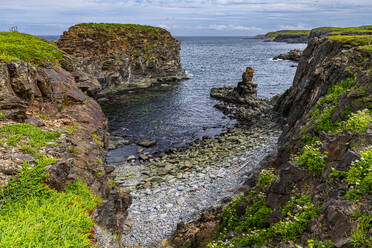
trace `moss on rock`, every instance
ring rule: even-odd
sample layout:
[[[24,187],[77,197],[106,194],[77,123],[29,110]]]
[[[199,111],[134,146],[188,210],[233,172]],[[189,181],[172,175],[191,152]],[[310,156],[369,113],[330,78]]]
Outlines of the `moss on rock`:
[[[47,61],[54,63],[54,64],[59,65],[60,61],[64,60],[62,51],[58,49],[56,45],[41,38],[37,37],[27,34],[16,32],[0,32],[0,62],[6,62],[23,61],[38,64]]]

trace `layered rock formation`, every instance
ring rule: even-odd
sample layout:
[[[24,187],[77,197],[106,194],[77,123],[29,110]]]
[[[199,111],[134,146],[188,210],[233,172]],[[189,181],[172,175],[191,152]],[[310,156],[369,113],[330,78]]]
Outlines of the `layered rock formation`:
[[[309,34],[311,32],[308,30],[278,30],[280,31],[270,32],[264,35],[259,35],[254,38],[259,39],[264,39],[264,40],[269,42],[273,41],[276,42],[297,43],[307,43]]]
[[[73,26],[69,30],[65,32],[57,42],[58,47],[62,50],[76,58],[74,65],[77,69],[90,75],[95,77],[100,83],[100,87],[92,87],[91,93],[97,100],[104,101],[119,96],[126,91],[141,88],[146,88],[159,83],[178,81],[187,77],[181,66],[179,53],[180,49],[180,42],[173,38],[169,32],[163,29],[148,26],[116,24],[97,24],[87,23]]]
[[[55,61],[43,60],[24,61],[14,56],[5,57],[0,63],[0,132],[1,136],[0,163],[0,187],[8,184],[11,178],[17,178],[18,173],[22,173],[23,164],[30,164],[31,168],[39,165],[42,159],[48,161],[55,158],[58,162],[50,162],[46,168],[48,176],[45,182],[48,186],[59,191],[63,191],[67,185],[79,179],[86,183],[91,190],[105,201],[96,210],[97,216],[96,221],[109,231],[120,233],[122,224],[127,214],[127,209],[131,203],[131,198],[128,193],[120,192],[115,188],[109,175],[115,169],[106,163],[105,159],[108,143],[107,120],[100,107],[95,100],[79,89],[79,85],[72,74],[59,66],[61,64],[71,64],[70,58],[59,51],[62,56]],[[48,42],[35,37],[14,33],[13,36],[22,44],[23,39],[27,38],[29,43],[25,52],[44,52],[36,45]],[[86,77],[88,84],[93,86],[95,82]],[[75,71],[75,75],[85,75]],[[55,140],[49,138],[55,134]],[[34,139],[38,140],[42,143],[35,143]],[[8,58],[14,61],[4,61]],[[59,50],[54,46],[55,51]],[[35,43],[30,42],[35,39]]]
[[[287,53],[281,54],[273,58],[275,60],[281,59],[284,60],[289,60],[297,62],[299,62],[302,56],[303,52],[302,50],[298,49],[294,49],[292,50],[291,50]]]
[[[312,39],[304,52],[296,73],[292,87],[280,97],[275,105],[275,110],[280,113],[283,132],[280,138],[278,151],[262,161],[261,168],[249,174],[242,191],[245,192],[223,210],[217,230],[218,240],[210,243],[208,247],[247,247],[251,246],[284,247],[370,247],[371,211],[371,189],[370,174],[372,163],[372,117],[371,113],[372,95],[372,73],[371,35],[361,36],[333,36],[322,39]],[[213,209],[202,216],[212,213],[216,218],[199,219],[195,226],[214,227],[218,216]],[[190,235],[188,242],[198,247],[200,239],[203,233]],[[180,228],[176,238],[186,230]],[[212,232],[204,229],[206,235]]]

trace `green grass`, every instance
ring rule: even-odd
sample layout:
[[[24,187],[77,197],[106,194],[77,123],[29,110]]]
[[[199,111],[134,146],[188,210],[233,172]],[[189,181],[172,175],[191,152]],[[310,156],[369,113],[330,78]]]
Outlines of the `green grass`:
[[[23,169],[18,173],[17,177],[12,178],[7,186],[0,190],[0,200],[1,204],[0,213],[0,247],[46,247],[92,247],[92,241],[90,235],[93,224],[90,213],[101,201],[98,197],[91,193],[87,186],[83,182],[79,180],[67,186],[65,192],[58,192],[48,188],[43,181],[49,176],[45,172],[45,167],[58,161],[53,158],[46,158],[37,161],[37,165],[32,168],[28,162],[23,163]]]
[[[63,60],[63,52],[58,49],[55,45],[41,38],[37,37],[27,34],[16,32],[0,32],[0,62],[6,62],[23,61],[31,63],[39,64],[45,61],[49,61],[59,66],[59,62]]]
[[[345,173],[346,181],[350,187],[349,191],[346,193],[345,198],[349,200],[360,200],[363,194],[372,194],[372,148],[368,149],[363,152],[362,150],[360,160],[353,161],[348,171]]]
[[[310,113],[311,118],[315,121],[315,125],[318,132],[323,131],[328,132],[332,132],[336,133],[341,124],[341,120],[334,122],[330,121],[334,112],[338,106],[338,98],[347,91],[356,80],[356,73],[353,76],[330,87],[326,95],[319,99],[314,109]]]
[[[222,221],[218,228],[217,232],[218,240],[209,243],[207,247],[241,247],[256,244],[266,244],[268,239],[272,234],[272,229],[266,229],[266,221],[272,212],[272,210],[266,205],[266,199],[256,192],[251,192],[250,197],[254,202],[246,208],[244,216],[237,216],[236,210],[238,205],[246,201],[245,197],[240,196],[233,201],[229,206],[225,207],[222,213]],[[227,241],[225,240],[227,235],[232,232],[238,233],[239,235]]]
[[[364,109],[351,114],[349,118],[344,122],[343,123],[343,129],[357,133],[365,133],[368,127],[368,126],[372,121],[372,115],[369,109]]]
[[[357,223],[356,227],[353,227],[351,234],[350,240],[355,248],[360,247],[372,247],[371,234],[370,232],[372,228],[372,216],[367,214],[361,216],[357,218]]]
[[[92,137],[96,144],[101,148],[102,148],[104,144],[103,143],[100,138],[97,134],[92,134]]]
[[[319,209],[312,204],[310,196],[303,195],[300,197],[292,197],[290,201],[285,205],[282,212],[285,219],[273,225],[273,229],[275,233],[280,234],[281,238],[285,241],[296,240],[297,236],[302,233],[307,229],[308,224],[312,218],[314,218],[318,216]]]
[[[262,188],[265,188],[270,186],[276,179],[277,178],[275,174],[274,173],[274,169],[270,168],[272,169],[263,169],[260,173],[258,177],[258,180],[257,185]]]
[[[359,27],[322,27],[316,28],[313,30],[321,31],[325,31],[330,33],[331,34],[338,34],[348,32],[362,32],[360,33],[367,32],[372,32],[372,26],[361,26]]]
[[[368,46],[372,45],[372,35],[336,35],[334,36],[329,36],[325,38],[325,39],[333,41],[337,41],[346,44],[348,44],[354,47],[363,46]]]
[[[163,29],[156,27],[145,25],[133,24],[129,24],[109,23],[82,23],[77,25],[77,27],[82,27],[90,29],[101,31],[113,32],[130,30],[143,31],[158,31],[163,30]]]
[[[69,135],[73,135],[77,130],[81,128],[81,126],[75,125],[73,126],[71,126],[67,128],[66,129]]]
[[[40,148],[41,146],[45,146],[47,142],[57,142],[58,138],[62,133],[59,131],[45,131],[39,128],[29,124],[25,123],[19,124],[11,124],[0,128],[0,135],[7,137],[7,143],[14,146],[24,144],[30,145],[32,147],[36,148]],[[28,140],[25,140],[24,137],[28,137]]]
[[[307,241],[308,245],[308,248],[332,248],[336,247],[335,243],[334,242],[329,240],[327,241],[310,240]]]
[[[314,171],[318,173],[322,173],[326,167],[326,160],[327,156],[321,153],[319,147],[316,145],[305,145],[301,150],[298,156],[294,158],[294,162],[298,164],[303,166],[307,166],[308,170],[310,171]]]
[[[265,37],[270,38],[274,38],[278,36],[279,35],[308,35],[310,34],[310,30],[280,30],[278,31],[270,32],[265,35]]]

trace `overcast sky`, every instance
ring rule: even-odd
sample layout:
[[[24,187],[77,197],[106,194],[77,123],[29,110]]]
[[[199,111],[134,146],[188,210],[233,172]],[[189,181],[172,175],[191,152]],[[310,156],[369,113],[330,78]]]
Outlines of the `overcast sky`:
[[[11,26],[17,26],[19,31],[39,35],[59,35],[70,26],[83,22],[104,22],[144,24],[162,27],[168,29],[173,35],[241,35],[248,36],[280,29],[308,29],[321,26],[347,26],[372,25],[372,0],[240,0],[98,0],[0,0],[0,31],[8,31]]]

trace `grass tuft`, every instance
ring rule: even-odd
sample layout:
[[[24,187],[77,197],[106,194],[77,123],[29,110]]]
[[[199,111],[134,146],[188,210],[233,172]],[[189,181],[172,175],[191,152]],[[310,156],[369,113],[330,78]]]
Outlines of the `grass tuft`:
[[[44,61],[49,61],[59,66],[60,61],[64,60],[63,56],[63,52],[61,51],[53,44],[44,39],[27,34],[16,32],[0,32],[0,62],[8,62],[23,61],[38,64],[42,63]]]

